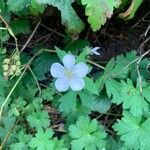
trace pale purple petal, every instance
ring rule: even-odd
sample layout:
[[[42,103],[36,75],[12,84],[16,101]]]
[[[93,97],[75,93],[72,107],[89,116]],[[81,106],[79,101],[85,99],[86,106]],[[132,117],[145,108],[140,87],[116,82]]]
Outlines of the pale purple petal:
[[[55,83],[55,86],[58,91],[63,92],[68,90],[69,86],[69,82],[67,78],[65,77],[60,77],[62,78],[58,78]]]
[[[65,68],[59,63],[55,63],[53,64],[52,65],[50,71],[52,76],[56,78],[61,77],[65,76],[64,75],[64,72]]]
[[[101,48],[99,47],[94,47],[96,48],[92,48],[91,51],[92,56],[93,54],[98,55],[99,55],[101,54],[96,51]]]
[[[89,69],[87,65],[85,63],[81,62],[82,63],[77,63],[79,64],[75,65],[73,73],[75,74],[75,76],[81,77],[85,77],[88,73]]]
[[[65,67],[65,68],[69,70],[73,68],[75,64],[75,56],[71,55],[72,54],[68,54],[64,56],[63,59],[63,63]]]
[[[84,80],[81,78],[75,76],[73,77],[72,78],[69,82],[70,88],[74,91],[79,91],[83,89],[85,85]]]

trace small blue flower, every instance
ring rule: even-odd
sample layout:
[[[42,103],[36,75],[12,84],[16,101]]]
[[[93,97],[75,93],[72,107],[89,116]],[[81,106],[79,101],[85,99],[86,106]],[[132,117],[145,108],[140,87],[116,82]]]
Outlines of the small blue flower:
[[[91,48],[91,52],[90,53],[91,55],[96,54],[94,55],[99,55],[101,54],[96,51],[101,48],[99,47],[94,47],[96,48]]]
[[[62,66],[60,63],[56,63],[52,64],[50,71],[52,76],[56,78],[57,78],[55,84],[57,90],[63,92],[61,91],[66,91],[70,88],[69,87],[74,91],[78,91],[83,89],[85,85],[83,78],[84,77],[88,74],[89,69],[87,65],[85,63],[81,62],[77,64],[75,64],[75,56],[71,55],[72,54],[68,54],[64,56],[62,60],[63,64]]]

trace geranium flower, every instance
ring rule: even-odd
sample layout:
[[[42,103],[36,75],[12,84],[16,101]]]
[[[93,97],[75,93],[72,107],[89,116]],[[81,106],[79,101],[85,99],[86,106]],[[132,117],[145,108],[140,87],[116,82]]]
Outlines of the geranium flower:
[[[68,54],[64,56],[62,60],[63,64],[62,66],[60,63],[56,63],[52,64],[50,71],[52,76],[55,78],[57,78],[55,84],[56,89],[59,91],[66,91],[70,88],[69,87],[74,91],[78,91],[83,89],[85,85],[83,78],[84,77],[88,74],[89,69],[87,65],[85,63],[81,62],[77,64],[75,64],[75,56],[71,55],[72,54]]]
[[[90,54],[92,55],[95,54],[95,55],[99,55],[101,54],[96,51],[101,48],[99,47],[94,47],[96,48],[91,48]]]

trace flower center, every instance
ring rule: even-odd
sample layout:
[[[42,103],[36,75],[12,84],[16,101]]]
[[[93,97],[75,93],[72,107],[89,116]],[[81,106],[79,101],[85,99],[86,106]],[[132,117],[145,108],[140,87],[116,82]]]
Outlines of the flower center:
[[[65,70],[65,76],[70,80],[71,79],[73,74],[71,70]]]

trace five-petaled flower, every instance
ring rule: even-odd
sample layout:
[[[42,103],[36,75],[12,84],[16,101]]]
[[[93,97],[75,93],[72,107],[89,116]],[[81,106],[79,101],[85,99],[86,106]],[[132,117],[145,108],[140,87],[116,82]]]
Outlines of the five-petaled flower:
[[[84,78],[88,73],[89,69],[87,65],[83,62],[81,62],[77,64],[75,64],[75,56],[74,56],[71,54],[67,54],[62,58],[63,65],[59,64],[61,63],[56,63],[52,64],[50,71],[52,76],[56,78],[57,78],[55,82],[55,86],[58,91],[66,91],[70,88],[69,87],[74,91],[78,91],[83,89],[85,85],[83,77]]]
[[[93,54],[98,55],[100,55],[100,53],[96,51],[101,48],[99,47],[93,47],[95,48],[91,48],[90,54],[93,55]]]

